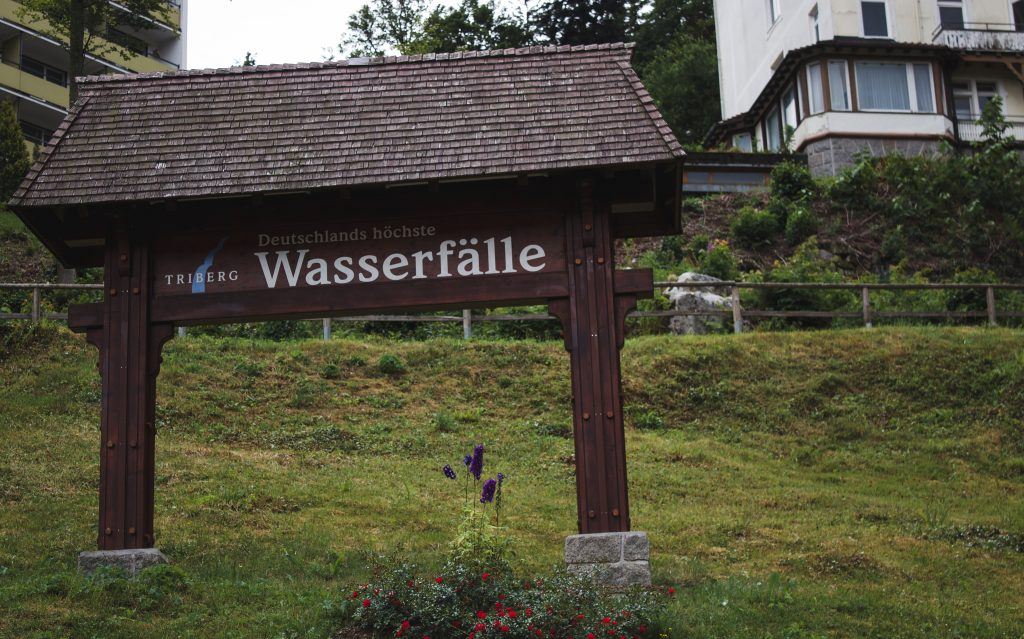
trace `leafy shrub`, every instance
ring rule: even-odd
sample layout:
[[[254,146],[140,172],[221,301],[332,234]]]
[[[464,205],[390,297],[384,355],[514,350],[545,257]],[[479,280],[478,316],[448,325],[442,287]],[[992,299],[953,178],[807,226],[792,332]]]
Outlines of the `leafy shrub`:
[[[433,422],[435,429],[439,432],[451,432],[455,430],[457,425],[457,421],[453,415],[446,411],[439,411],[433,415]]]
[[[378,370],[385,375],[402,375],[406,370],[406,366],[400,358],[392,354],[385,354],[378,360]]]
[[[777,230],[777,224],[775,216],[768,212],[755,209],[751,207],[743,207],[738,213],[731,225],[731,233],[734,240],[740,245],[750,248],[755,248],[770,242]]]
[[[653,410],[644,410],[636,415],[634,422],[636,428],[642,430],[659,430],[666,428],[666,423],[661,414]]]
[[[332,380],[341,378],[341,369],[336,363],[326,363],[321,370],[320,375],[325,379],[330,379]]]
[[[699,261],[702,257],[710,248],[711,241],[708,235],[698,233],[692,237],[688,245],[688,253],[690,258],[694,261]]]
[[[773,197],[791,201],[801,200],[812,196],[815,192],[816,187],[815,182],[807,166],[801,162],[785,161],[775,166],[771,174],[771,183],[770,192]]]
[[[715,241],[710,249],[705,252],[700,262],[700,269],[703,274],[709,275],[725,281],[736,281],[739,277],[739,271],[737,263],[727,242],[723,241]]]
[[[789,215],[785,225],[785,235],[787,243],[791,246],[796,246],[800,244],[810,237],[816,235],[818,228],[818,222],[817,217],[810,209],[800,207],[796,209]]]

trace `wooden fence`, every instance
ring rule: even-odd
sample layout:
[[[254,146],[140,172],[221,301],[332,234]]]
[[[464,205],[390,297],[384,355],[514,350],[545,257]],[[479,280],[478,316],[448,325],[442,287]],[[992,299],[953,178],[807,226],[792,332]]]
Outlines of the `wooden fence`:
[[[698,311],[669,310],[635,311],[629,314],[629,318],[706,317],[732,318],[734,333],[742,333],[745,318],[818,319],[859,319],[865,327],[871,328],[876,319],[986,319],[988,326],[997,326],[999,319],[1024,318],[1024,312],[1004,310],[1000,312],[997,307],[996,290],[1024,290],[1024,284],[990,283],[903,283],[898,284],[738,282],[655,282],[655,288],[716,289],[730,291],[731,309]],[[856,290],[860,292],[860,309],[855,311],[783,310],[743,309],[739,295],[741,289],[773,289]],[[879,311],[872,308],[871,291],[906,291],[911,290],[985,290],[986,311]],[[475,314],[465,309],[460,315],[361,315],[322,319],[324,339],[330,339],[332,322],[439,322],[462,323],[464,338],[472,337],[474,323],[482,322],[535,321],[553,321],[555,317],[546,313],[524,314]],[[27,320],[38,322],[43,319],[67,320],[67,313],[42,311],[42,295],[43,291],[86,291],[103,289],[101,284],[0,283],[0,290],[30,290],[32,300],[30,313],[14,313],[0,312],[0,320]],[[184,335],[183,326],[178,333]]]

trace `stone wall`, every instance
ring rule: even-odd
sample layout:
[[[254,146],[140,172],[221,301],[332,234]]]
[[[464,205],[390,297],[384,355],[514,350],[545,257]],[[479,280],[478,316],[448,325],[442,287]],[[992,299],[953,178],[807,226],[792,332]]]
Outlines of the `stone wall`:
[[[806,144],[804,151],[808,158],[808,166],[814,176],[834,176],[843,169],[854,164],[858,154],[866,152],[875,157],[896,153],[909,156],[931,155],[938,154],[940,149],[940,141],[927,139],[858,138],[840,137],[829,137]]]

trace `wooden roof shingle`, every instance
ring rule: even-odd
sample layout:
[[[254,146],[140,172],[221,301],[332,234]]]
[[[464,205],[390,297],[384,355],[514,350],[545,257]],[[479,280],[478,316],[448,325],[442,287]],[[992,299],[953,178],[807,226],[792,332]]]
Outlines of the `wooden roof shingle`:
[[[576,47],[547,47],[350,60],[335,62],[81,78],[81,97],[10,201],[17,208],[162,200],[496,176],[531,172],[671,162],[684,153],[630,65],[631,45],[613,44]]]

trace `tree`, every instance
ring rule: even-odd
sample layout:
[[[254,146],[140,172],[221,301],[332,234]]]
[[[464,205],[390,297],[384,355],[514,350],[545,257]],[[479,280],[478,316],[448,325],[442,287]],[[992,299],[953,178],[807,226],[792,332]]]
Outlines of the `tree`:
[[[347,35],[338,49],[344,54],[378,56],[395,51],[401,54],[433,53],[502,48],[524,46],[532,43],[533,39],[524,18],[498,8],[493,0],[464,0],[456,7],[440,5],[429,11],[425,0],[375,0],[370,4],[364,5],[349,19]]]
[[[565,0],[546,0],[530,18],[531,25],[540,39],[548,43],[563,45],[578,45],[617,42],[623,42],[631,39],[639,22],[642,9],[648,4],[648,0],[576,0],[569,2]]]
[[[422,25],[427,5],[425,0],[373,0],[368,4],[364,5],[348,20],[348,33],[338,48],[342,53],[353,56],[382,56],[391,49],[406,52],[413,41],[422,36]]]
[[[653,0],[635,34],[636,49],[634,63],[639,68],[646,66],[654,57],[658,51],[676,40],[683,33],[689,38],[715,42],[714,10],[712,0]]]
[[[705,134],[720,118],[720,105],[716,49],[714,43],[689,38],[685,33],[681,33],[669,45],[657,51],[653,59],[642,71],[644,82],[666,120],[682,143],[699,143]]]
[[[527,46],[534,41],[525,18],[498,9],[493,0],[462,0],[461,4],[454,8],[439,6],[432,10],[423,21],[421,34],[411,46],[409,53],[444,52],[509,48]]]
[[[0,209],[4,206],[13,194],[29,169],[29,159],[14,104],[7,100],[0,100]]]
[[[162,0],[120,0],[117,4],[104,0],[20,0],[22,7],[18,9],[20,17],[40,22],[44,32],[62,43],[69,56],[70,96],[72,104],[78,97],[77,77],[84,75],[86,55],[103,56],[117,51],[127,57],[134,55],[124,36],[110,31],[114,27],[125,26],[137,29],[152,28],[151,21],[165,19],[170,9],[169,4]]]

